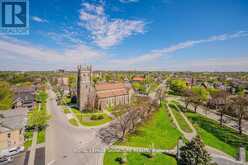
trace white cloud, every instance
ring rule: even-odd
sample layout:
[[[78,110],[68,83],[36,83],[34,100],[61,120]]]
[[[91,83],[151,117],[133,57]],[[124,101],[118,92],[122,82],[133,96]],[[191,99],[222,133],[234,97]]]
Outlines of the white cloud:
[[[205,39],[195,40],[191,40],[179,43],[171,46],[156,50],[152,50],[151,52],[144,54],[141,55],[137,57],[133,57],[128,59],[124,59],[112,60],[111,62],[116,65],[129,67],[143,65],[148,65],[155,61],[159,61],[161,57],[162,57],[177,51],[183,49],[189,48],[199,44],[207,43],[217,41],[221,41],[228,40],[236,38],[244,37],[248,37],[248,31],[240,31],[235,33],[229,34],[225,34],[213,36],[211,36]]]
[[[21,70],[25,69],[24,63],[30,63],[35,70],[38,66],[47,67],[46,69],[55,69],[58,67],[68,66],[71,69],[75,67],[76,65],[86,63],[94,63],[104,58],[105,55],[83,44],[78,44],[73,47],[68,48],[61,52],[54,50],[46,48],[36,46],[31,43],[21,41],[13,38],[7,37],[2,37],[0,40],[0,51],[2,55],[0,57],[1,63],[4,63],[4,59],[11,64],[5,66],[9,68],[19,66]],[[1,69],[5,69],[2,66]]]
[[[45,19],[37,16],[32,16],[32,20],[36,22],[43,23],[48,23],[48,20]]]
[[[71,31],[67,29],[64,29],[60,32],[51,32],[43,33],[42,31],[42,35],[48,36],[50,39],[54,40],[57,44],[65,46],[68,46],[72,44],[83,44],[83,41],[79,38],[79,34],[75,31]]]
[[[82,8],[80,11],[80,20],[79,25],[84,28],[85,28],[91,32],[92,38],[95,43],[99,46],[103,48],[105,48],[113,46],[117,44],[123,40],[125,38],[132,35],[140,33],[144,33],[144,28],[145,24],[143,21],[139,20],[114,19],[109,18],[105,13],[103,4],[96,5],[94,4],[84,3],[82,4]]]
[[[138,2],[140,0],[118,0],[122,3],[129,3]]]
[[[94,65],[94,69],[127,70],[133,69],[142,70],[182,70],[205,71],[233,71],[248,70],[248,60],[247,56],[227,58],[218,58],[218,56],[214,59],[202,59],[205,57],[199,57],[198,59],[180,60],[172,61],[174,59],[164,60],[164,57],[177,51],[195,46],[201,44],[218,41],[230,40],[235,38],[248,37],[248,31],[241,31],[236,33],[211,36],[205,39],[185,41],[165,48],[154,50],[139,56],[134,56],[131,58],[111,58],[105,54],[98,51],[82,43],[75,44],[75,46],[67,48],[62,52],[34,45],[28,42],[18,40],[14,38],[3,36],[0,37],[0,52],[1,70],[13,69],[22,70],[42,70],[63,68],[68,69],[75,69],[76,65],[86,63],[90,63]]]

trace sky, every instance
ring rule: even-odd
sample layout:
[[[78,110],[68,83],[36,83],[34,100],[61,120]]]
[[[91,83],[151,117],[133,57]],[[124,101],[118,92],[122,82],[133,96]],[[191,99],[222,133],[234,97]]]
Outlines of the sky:
[[[94,70],[149,70],[154,71],[158,70],[167,71],[248,71],[248,0],[70,0],[44,0],[40,1],[34,0],[30,0],[29,9],[29,13],[30,31],[29,35],[0,35],[0,70],[21,70],[25,71],[32,70],[54,70],[58,69],[75,70],[78,65],[92,64]]]

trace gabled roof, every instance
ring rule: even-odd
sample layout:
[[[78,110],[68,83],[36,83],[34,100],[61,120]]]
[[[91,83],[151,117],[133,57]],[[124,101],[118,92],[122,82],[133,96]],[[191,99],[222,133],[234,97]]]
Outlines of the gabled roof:
[[[96,94],[97,98],[103,98],[119,96],[123,95],[127,95],[128,93],[128,88],[129,90],[128,84],[122,83],[98,83],[98,85],[97,83],[95,87],[96,89]]]
[[[16,109],[0,111],[0,132],[3,132],[11,130],[24,128],[27,122],[27,117],[28,109],[24,108],[16,108]]]
[[[110,90],[121,89],[125,89],[126,87],[124,83],[99,83],[95,85],[96,91]]]
[[[146,79],[144,77],[140,76],[136,76],[131,79],[134,81],[144,81]]]
[[[128,91],[125,89],[118,89],[116,90],[102,91],[103,92],[98,91],[100,92],[97,92],[97,98],[101,98],[99,99],[104,98],[113,97],[117,96],[128,95]]]

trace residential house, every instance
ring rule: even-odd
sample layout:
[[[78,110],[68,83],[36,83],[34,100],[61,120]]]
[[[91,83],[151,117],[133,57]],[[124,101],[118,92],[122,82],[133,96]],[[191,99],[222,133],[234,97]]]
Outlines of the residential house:
[[[28,109],[26,108],[16,108],[16,109],[1,111],[0,112],[0,155],[2,156],[7,153],[11,150],[16,149],[23,146],[24,142],[24,132],[25,126],[27,123],[27,117]]]
[[[13,90],[14,96],[14,100],[13,107],[16,108],[22,107],[25,108],[29,108],[27,109],[32,110],[34,106],[35,100],[35,88],[33,87],[23,87],[19,88],[14,88]]]

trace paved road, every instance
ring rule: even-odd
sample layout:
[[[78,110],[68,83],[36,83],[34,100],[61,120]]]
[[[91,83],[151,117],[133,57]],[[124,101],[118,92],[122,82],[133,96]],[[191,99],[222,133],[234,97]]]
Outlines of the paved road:
[[[86,128],[82,127],[78,128],[70,125],[69,124],[66,117],[56,104],[55,94],[50,88],[48,92],[49,96],[47,103],[47,108],[49,113],[50,112],[53,118],[50,120],[46,135],[46,165],[101,165],[103,161],[103,153],[89,153],[83,152],[90,149],[92,150],[95,149],[99,150],[100,149],[104,149],[105,146],[97,136],[98,128]]]
[[[210,110],[209,108],[206,112],[206,107],[201,107],[200,105],[197,109],[197,113],[199,113],[210,118],[214,120],[219,121],[220,117],[215,113],[214,114],[215,110]],[[235,121],[232,117],[225,115],[223,117],[224,123],[226,126],[231,127],[238,131],[238,126],[237,121]],[[248,122],[247,120],[243,120],[242,123],[242,127],[243,133],[248,135]],[[181,97],[177,97],[171,96],[166,99],[171,100],[175,100],[180,101],[183,106],[184,106],[184,102],[183,102]],[[194,109],[192,105],[190,105],[187,107],[193,111],[193,109]]]

